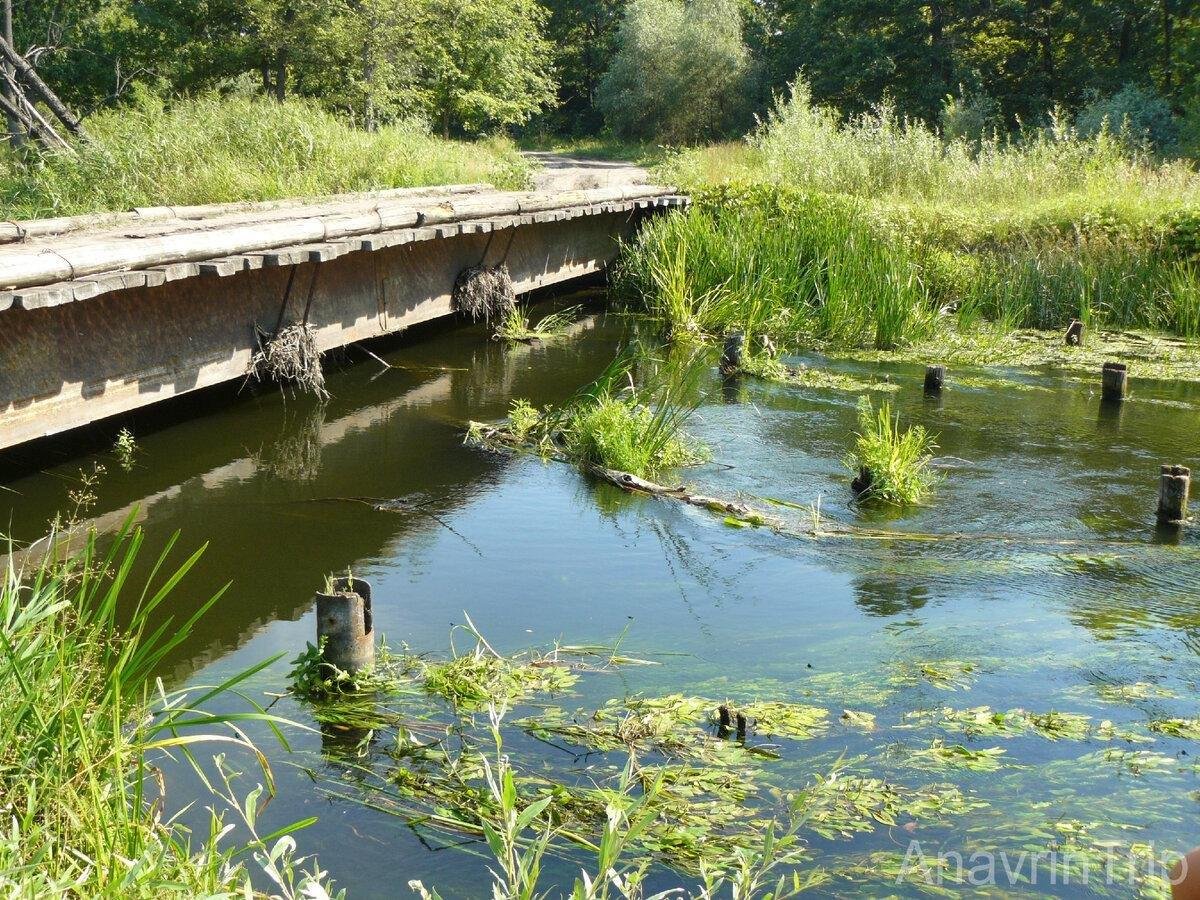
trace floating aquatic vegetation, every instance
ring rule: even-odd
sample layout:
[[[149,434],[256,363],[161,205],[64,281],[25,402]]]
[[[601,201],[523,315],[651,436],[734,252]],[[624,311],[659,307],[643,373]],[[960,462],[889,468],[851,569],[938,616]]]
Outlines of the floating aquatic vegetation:
[[[1080,758],[1079,763],[1103,763],[1116,766],[1120,770],[1136,776],[1151,774],[1162,774],[1175,773],[1179,771],[1178,761],[1172,756],[1149,750],[1127,750],[1115,747],[1110,747]]]
[[[1153,732],[1173,737],[1195,740],[1200,740],[1200,718],[1164,718],[1152,720],[1148,724],[1148,728]]]
[[[491,703],[508,707],[536,693],[560,693],[570,688],[577,680],[577,675],[551,657],[536,655],[504,657],[494,652],[482,641],[470,651],[445,662],[428,663],[424,667],[425,689],[444,698],[457,708],[465,710],[479,710]]]
[[[958,744],[946,744],[941,738],[933,741],[929,747],[920,749],[898,748],[902,764],[913,768],[934,771],[950,769],[963,769],[973,771],[994,771],[1002,766],[1001,758],[1005,753],[1005,749],[997,747],[974,749]]]
[[[951,732],[960,732],[971,738],[984,737],[1013,737],[1032,733],[1050,740],[1068,740],[1079,741],[1091,738],[1104,741],[1123,740],[1130,742],[1153,740],[1133,732],[1119,728],[1107,720],[1096,723],[1087,715],[1055,711],[1033,712],[1018,708],[1004,712],[993,710],[989,705],[965,709],[944,708],[912,711],[905,715],[906,725],[899,727],[938,727]]]
[[[841,715],[840,720],[844,725],[869,732],[876,730],[876,715],[869,712],[845,709]]]
[[[1172,690],[1147,682],[1135,682],[1127,684],[1117,684],[1109,683],[1097,685],[1097,693],[1102,700],[1114,703],[1133,703],[1153,699],[1169,699],[1178,696]]]
[[[824,733],[827,729],[828,711],[822,708],[793,703],[768,701],[753,703],[741,708],[742,712],[749,718],[753,729],[758,734],[782,737],[798,740],[805,740]]]
[[[967,878],[962,866],[946,855],[928,854],[915,859],[908,855],[892,851],[877,851],[858,858],[839,872],[839,877],[853,883],[865,883],[888,884],[889,894],[896,885],[907,884],[923,894],[949,898],[961,897],[962,890],[954,887],[967,884]]]
[[[919,821],[962,815],[976,809],[984,808],[986,804],[964,793],[954,785],[929,785],[918,788],[909,788],[879,779],[850,774],[840,767],[830,773],[817,775],[814,782],[796,795],[795,805],[804,812],[806,827],[826,838],[848,838],[873,831],[878,823],[892,828],[899,825],[901,817]]]
[[[950,691],[968,690],[979,672],[978,666],[973,662],[951,659],[911,662],[905,661],[898,664],[891,680],[893,684],[910,686],[924,681],[938,689]]]
[[[777,755],[774,748],[725,739],[714,733],[719,703],[708,699],[675,694],[656,698],[636,697],[611,701],[590,714],[580,713],[570,716],[560,709],[551,709],[517,723],[542,739],[563,740],[591,750],[606,752],[620,750],[642,754],[653,752],[667,757],[704,762],[713,765],[740,765],[752,758]],[[748,705],[741,710],[754,723],[753,732],[799,740],[808,739],[825,731],[828,715],[827,710],[797,704],[772,702]]]
[[[870,391],[899,391],[900,385],[889,380],[879,381],[866,381],[844,373],[804,365],[790,366],[768,353],[745,355],[737,372],[765,380],[807,388],[827,389],[859,393]]]

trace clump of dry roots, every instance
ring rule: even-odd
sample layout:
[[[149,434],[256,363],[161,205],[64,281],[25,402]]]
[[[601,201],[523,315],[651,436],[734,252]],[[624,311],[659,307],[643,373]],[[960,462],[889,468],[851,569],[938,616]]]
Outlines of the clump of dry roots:
[[[461,271],[456,280],[453,292],[453,305],[456,310],[467,313],[475,321],[482,319],[487,322],[493,317],[500,316],[514,308],[516,300],[512,278],[506,264],[495,266],[471,266]]]
[[[292,385],[321,399],[328,399],[320,355],[312,330],[307,324],[295,324],[282,329],[273,337],[263,340],[260,332],[260,347],[250,361],[250,374],[259,380],[270,379],[282,385]]]

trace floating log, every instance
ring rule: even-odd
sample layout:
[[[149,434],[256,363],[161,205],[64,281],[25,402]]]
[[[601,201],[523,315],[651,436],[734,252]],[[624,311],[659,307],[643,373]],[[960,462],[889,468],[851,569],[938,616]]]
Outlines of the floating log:
[[[1162,465],[1160,472],[1160,479],[1157,510],[1157,519],[1160,525],[1180,526],[1186,523],[1190,488],[1190,469],[1180,465]]]
[[[1125,364],[1114,362],[1105,362],[1102,369],[1102,400],[1112,402],[1122,401],[1128,394],[1128,370]]]
[[[333,579],[330,592],[317,592],[316,597],[317,633],[318,646],[323,645],[322,655],[325,661],[343,671],[353,675],[374,665],[375,651],[370,585],[362,579],[343,576]]]

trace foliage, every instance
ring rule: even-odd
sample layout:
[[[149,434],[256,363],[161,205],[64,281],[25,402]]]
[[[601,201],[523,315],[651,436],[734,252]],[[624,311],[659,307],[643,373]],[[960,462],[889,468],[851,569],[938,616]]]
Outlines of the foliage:
[[[353,129],[336,117],[308,103],[203,97],[162,106],[153,104],[95,115],[87,123],[94,142],[79,147],[76,155],[47,155],[34,167],[23,167],[11,156],[0,166],[0,199],[8,216],[24,218],[151,206],[259,200],[440,183],[488,181],[510,187],[523,184],[528,169],[506,142],[470,146],[441,142],[413,123],[403,123],[371,133]]]
[[[552,312],[541,317],[536,323],[516,306],[510,306],[502,313],[496,325],[493,335],[494,339],[514,342],[540,340],[546,340],[561,336],[574,320],[579,312],[580,307],[574,306]]]
[[[790,342],[890,348],[932,333],[939,318],[909,253],[876,237],[853,205],[751,188],[745,192],[719,189],[699,197],[697,209],[651,221],[639,234],[625,256],[616,280],[621,290],[644,301],[652,315],[666,323],[673,336],[714,335],[730,329],[742,330],[749,338],[764,334]]]
[[[742,36],[741,5],[733,0],[630,0],[616,37],[616,49],[609,67],[597,88],[596,104],[610,129],[620,138],[653,139],[676,144],[693,144],[725,134],[745,122],[750,61]]]
[[[902,505],[920,503],[930,492],[938,479],[929,466],[936,443],[923,426],[917,424],[901,431],[898,416],[893,417],[890,401],[883,400],[877,411],[867,397],[861,397],[858,406],[859,430],[856,434],[855,448],[845,459],[844,466],[856,476],[856,496],[860,502]]]
[[[251,840],[243,846],[224,846],[225,826],[215,811],[210,834],[194,846],[182,825],[162,817],[161,808],[171,784],[157,769],[161,754],[174,753],[200,767],[195,751],[207,744],[222,744],[259,761],[268,792],[274,785],[263,754],[250,743],[239,723],[276,721],[253,703],[251,710],[214,714],[204,708],[211,699],[237,693],[239,684],[275,660],[267,660],[196,696],[166,691],[157,675],[162,663],[220,597],[220,591],[184,622],[167,615],[175,588],[197,562],[202,551],[172,564],[174,537],[150,564],[147,582],[140,590],[131,585],[131,571],[142,564],[143,533],[127,524],[103,543],[92,533],[78,552],[49,556],[25,571],[17,570],[10,555],[0,576],[0,670],[9,689],[0,698],[0,796],[4,797],[6,824],[0,836],[0,891],[13,896],[157,897],[176,892],[206,896],[252,890],[245,857],[250,856],[272,885],[272,897],[327,896],[321,872],[302,873],[290,832],[306,822],[261,837],[255,824],[259,800],[268,796],[261,785],[242,798],[232,788],[236,777],[222,757],[215,759],[218,778],[211,780],[217,804],[240,819]],[[54,534],[47,546],[61,546]]]
[[[1169,153],[1175,149],[1179,139],[1179,129],[1168,102],[1156,93],[1133,83],[1128,83],[1112,96],[1097,98],[1081,111],[1078,118],[1078,127],[1082,137],[1094,137],[1106,129],[1138,149],[1144,147],[1160,153]]]

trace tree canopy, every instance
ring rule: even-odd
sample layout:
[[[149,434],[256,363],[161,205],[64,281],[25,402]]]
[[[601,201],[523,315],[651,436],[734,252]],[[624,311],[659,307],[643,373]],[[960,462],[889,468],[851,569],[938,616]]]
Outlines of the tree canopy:
[[[313,98],[366,127],[394,119],[423,118],[445,133],[471,134],[529,123],[558,133],[596,133],[607,126],[621,135],[689,142],[735,133],[800,76],[810,85],[815,100],[851,117],[889,101],[901,115],[973,129],[977,120],[1004,129],[1039,123],[1054,109],[1126,114],[1156,134],[1200,135],[1200,0],[453,0],[14,0],[15,42],[67,99],[86,112],[145,91],[162,97],[215,90]]]

